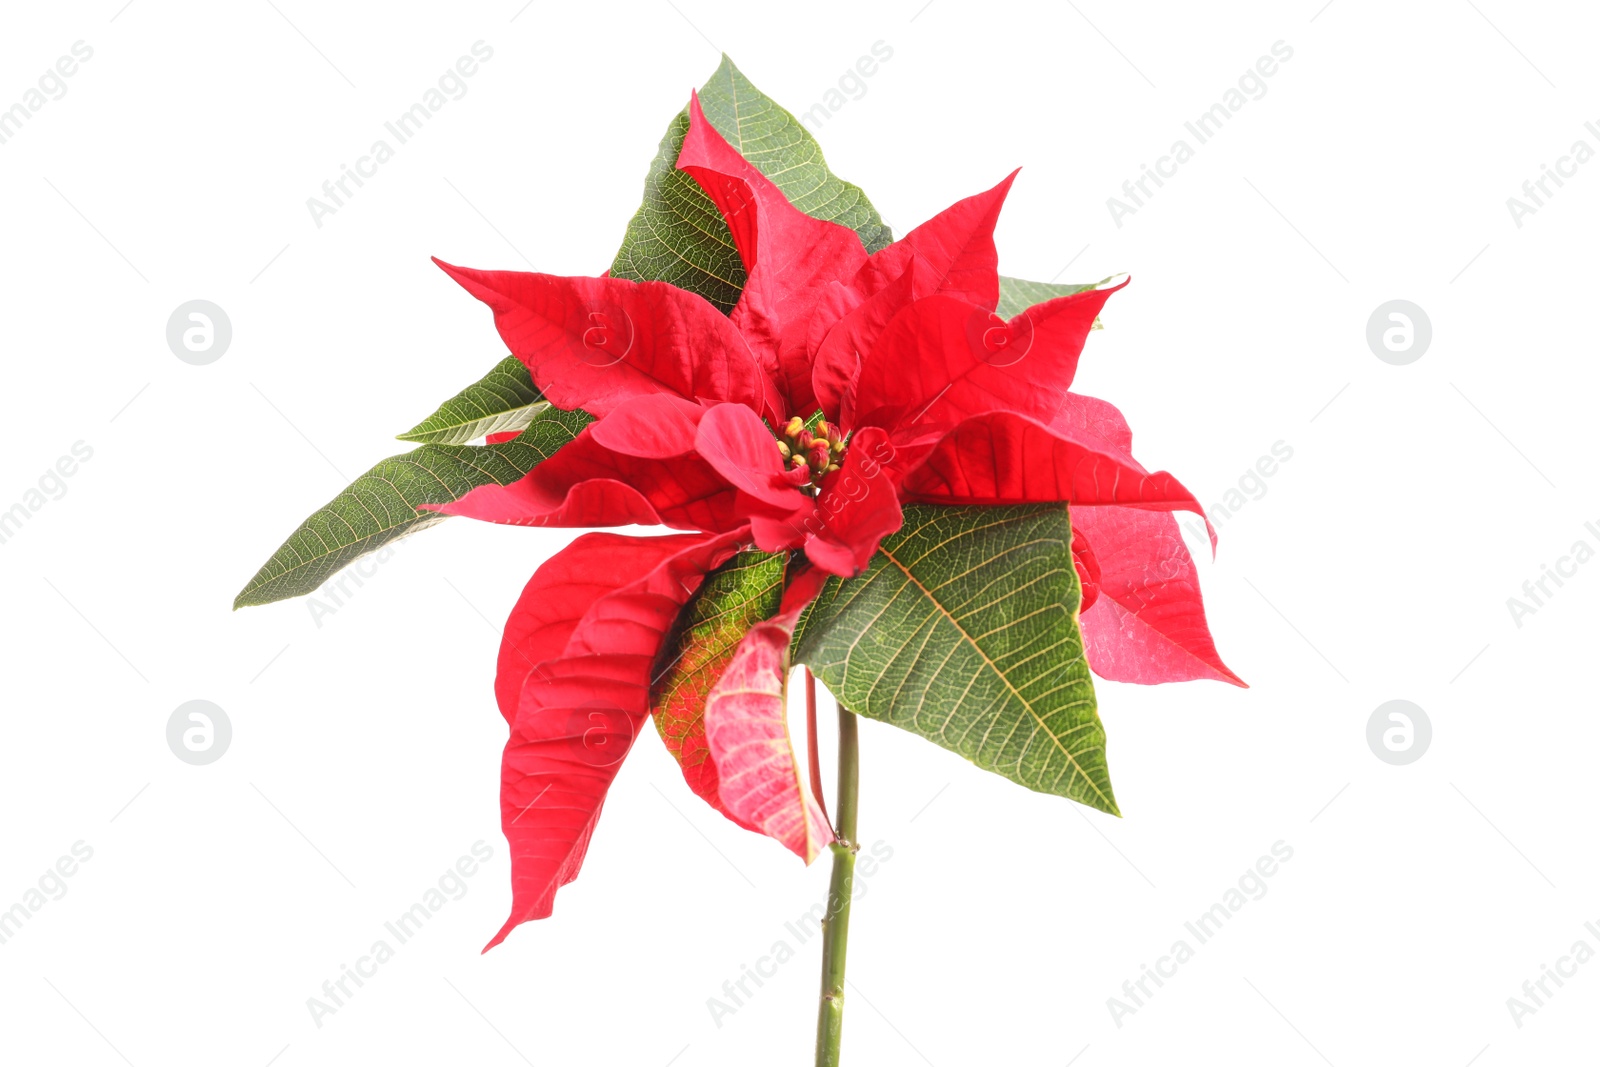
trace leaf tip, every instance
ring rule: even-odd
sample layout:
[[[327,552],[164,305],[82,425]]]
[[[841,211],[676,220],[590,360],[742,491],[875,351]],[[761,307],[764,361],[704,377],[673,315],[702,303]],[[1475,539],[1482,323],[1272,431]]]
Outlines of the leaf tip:
[[[465,286],[470,274],[469,270],[447,262],[436,256],[429,256],[430,260],[440,269],[453,279]]]

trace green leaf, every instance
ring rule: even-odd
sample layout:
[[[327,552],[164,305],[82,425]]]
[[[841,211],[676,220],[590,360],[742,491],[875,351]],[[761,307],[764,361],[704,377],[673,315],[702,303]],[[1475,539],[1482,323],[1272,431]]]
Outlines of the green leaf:
[[[439,407],[432,415],[398,439],[417,443],[451,445],[464,444],[490,434],[523,430],[541,412],[549,406],[533,382],[525,365],[514,356],[507,356],[479,381],[469,386]]]
[[[1036,304],[1060,297],[1097,288],[1110,279],[1089,283],[1054,283],[1038,282],[1004,276],[1000,276],[1000,297],[996,312],[1001,318],[1009,319]]]
[[[234,608],[260,605],[310,593],[350,562],[412,533],[442,521],[448,516],[416,510],[419,505],[453,502],[480,485],[512,483],[575,437],[590,417],[580,412],[565,412],[551,408],[542,413],[516,439],[495,445],[478,446],[429,444],[378,463],[305,521],[272,556],[235,599]]]
[[[979,508],[908,505],[902,530],[884,540],[866,573],[849,581],[830,580],[803,620],[795,641],[795,661],[807,663],[845,706],[862,715],[902,727],[1029,788],[1067,797],[1108,813],[1118,814],[1106,765],[1105,742],[1077,619],[1081,591],[1072,558],[1070,521],[1063,505]]]
[[[703,720],[706,697],[721,675],[738,644],[751,627],[775,614],[781,602],[788,553],[741,552],[709,576],[677,618],[675,629],[666,641],[652,678],[651,704],[656,724],[670,753],[678,760],[692,789],[721,810],[716,769],[709,760]]]
[[[714,205],[691,177],[675,168],[689,120],[686,108],[673,119],[646,176],[643,204],[630,222],[621,248],[610,270],[612,276],[640,281],[661,280],[697,293],[728,312],[737,302],[746,274],[726,225]],[[724,56],[720,66],[700,92],[701,106],[713,126],[804,213],[856,229],[869,253],[887,245],[893,236],[859,188],[832,175],[813,136],[789,113],[763,94]]]

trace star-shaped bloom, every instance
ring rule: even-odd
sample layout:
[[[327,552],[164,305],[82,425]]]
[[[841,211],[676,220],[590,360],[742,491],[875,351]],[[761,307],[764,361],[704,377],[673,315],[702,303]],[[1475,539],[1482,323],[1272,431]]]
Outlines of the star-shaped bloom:
[[[1115,288],[1089,288],[1002,319],[993,228],[1015,175],[955,205],[870,256],[853,229],[806,215],[710,126],[695,98],[678,164],[721,211],[748,274],[738,305],[727,316],[700,296],[661,282],[441,267],[492,310],[500,335],[551,404],[595,416],[576,438],[516,483],[484,486],[437,510],[501,523],[570,527],[661,525],[680,532],[654,538],[589,533],[543,564],[507,622],[496,692],[512,732],[503,763],[502,815],[513,856],[514,908],[506,927],[549,914],[555,890],[575,875],[617,766],[650,713],[652,675],[676,617],[707,575],[743,548],[794,552],[780,611],[748,632],[708,693],[695,745],[708,751],[712,767],[685,773],[698,793],[738,824],[772,835],[809,862],[831,835],[796,768],[783,710],[788,642],[801,612],[829,575],[848,581],[868,568],[881,539],[901,528],[904,503],[980,506],[1061,503],[1071,508],[1074,559],[1083,585],[1082,626],[1091,665],[1104,677],[1142,683],[1205,677],[1241,683],[1218,657],[1206,625],[1193,565],[1171,512],[1202,509],[1177,479],[1134,461],[1126,422],[1111,404],[1069,392],[1088,333]]]

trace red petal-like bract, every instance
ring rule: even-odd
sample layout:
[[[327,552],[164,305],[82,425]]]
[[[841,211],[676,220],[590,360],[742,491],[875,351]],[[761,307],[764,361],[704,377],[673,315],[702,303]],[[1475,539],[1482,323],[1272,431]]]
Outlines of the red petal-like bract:
[[[705,117],[696,93],[690,102],[690,122],[676,166],[693,177],[719,209],[729,227],[747,272],[745,285],[731,318],[773,378],[779,377],[779,341],[787,324],[804,321],[817,301],[822,285],[851,278],[867,258],[859,236],[852,229],[807,215],[795,208],[777,187],[723,138]]]
[[[600,417],[630,397],[666,392],[685,398],[741,403],[763,412],[775,398],[773,386],[734,325],[704,298],[662,282],[636,282],[611,278],[565,277],[537,273],[476,270],[436,261],[443,270],[494,311],[496,327],[512,353],[528,367],[534,382],[552,404],[564,410],[582,409]]]
[[[926,422],[953,424],[969,416],[1006,411],[1050,422],[1075,375],[1079,354],[1096,317],[1117,287],[1064,296],[1023,312],[1008,321],[977,305],[942,293],[916,301],[897,314],[884,330],[871,354],[864,357],[853,402],[857,420],[886,425]]]
[[[550,915],[556,889],[575,878],[611,781],[649,712],[649,690],[653,664],[679,611],[711,570],[733,555],[747,531],[726,534],[639,538],[599,533],[585,535],[541,566],[515,610],[507,633],[528,633],[530,657],[547,653],[554,627],[572,627],[561,654],[528,667],[511,654],[511,673],[522,678],[502,768],[502,825],[512,853],[513,904],[510,919],[485,949],[499,943],[516,924]],[[514,676],[500,688],[503,700],[513,700]],[[611,587],[590,600],[598,576]]]
[[[638,458],[663,458],[692,454],[695,450],[695,437],[698,426],[708,409],[676,395],[662,393],[638,397],[622,402],[606,416],[590,424],[594,443],[610,451]],[[736,410],[750,411],[742,405],[731,405]]]
[[[1099,566],[1099,597],[1080,619],[1086,654],[1095,673],[1113,681],[1149,684],[1210,678],[1242,686],[1246,684],[1221,661],[1206,621],[1197,573],[1173,514],[1121,507],[1070,508],[1075,540],[1080,533],[1088,540]]]
[[[790,642],[799,617],[829,575],[814,568],[791,580],[777,615],[753,627],[742,640],[707,699],[704,718],[706,738],[720,781],[720,796],[727,813],[782,843],[809,864],[833,835],[820,808],[807,789],[788,730],[786,701]]]
[[[998,300],[997,254],[992,231],[1016,171],[994,188],[954,204],[895,243],[870,256],[848,285],[833,283],[818,298],[805,329],[786,333],[781,358],[783,379],[796,410],[807,411],[820,407],[830,420],[852,422],[850,398],[864,358],[894,315],[912,301],[943,292],[991,312]]]
[[[505,524],[566,527],[665,525],[681,529],[723,531],[741,525],[737,491],[721,473],[694,452],[694,430],[704,410],[678,397],[648,394],[623,401],[609,415],[586,426],[577,437],[518,481],[503,486],[491,483],[476,488],[454,502],[429,507],[433,510]],[[759,418],[741,405],[720,405],[744,412],[759,424]],[[655,447],[651,447],[652,427],[658,435]]]
[[[1167,472],[1146,473],[1136,462],[1066,428],[1048,427],[1023,416],[1002,411],[969,418],[942,439],[927,460],[904,481],[906,495],[925,503],[981,505],[1004,505],[1064,501],[1074,505],[1123,505],[1159,510],[1189,510],[1203,516],[1203,510],[1192,494]]]
[[[1097,558],[1085,535],[1074,526],[1072,545],[1074,567],[1080,581],[1081,593],[1079,609],[1080,615],[1090,609],[1098,599],[1100,591],[1101,572]]]
[[[747,497],[782,513],[789,512],[808,503],[810,499],[797,488],[795,482],[804,473],[786,471],[783,458],[777,449],[773,435],[757,416],[747,409],[733,405],[717,405],[709,410],[701,421],[695,440],[695,447],[700,457]]]
[[[612,537],[595,536],[578,538],[539,568],[525,587],[506,621],[499,653],[495,686],[497,703],[508,724],[515,724],[525,680],[540,664],[561,656],[586,608],[601,597],[616,590],[619,578],[611,558],[617,550]],[[663,558],[675,550],[675,538],[654,538],[631,556],[638,567],[652,566],[651,551]]]
[[[816,403],[828,419],[849,425],[854,423],[854,394],[866,353],[873,352],[880,336],[897,314],[911,302],[919,284],[925,284],[926,269],[919,259],[911,258],[903,273],[844,314],[816,345],[811,357],[811,384]]]
[[[1242,686],[1246,684],[1221,661],[1205,618],[1197,572],[1173,515],[1153,510],[1113,506],[1074,506],[1069,509],[1075,559],[1082,580],[1088,569],[1080,622],[1090,666],[1101,678],[1148,684],[1197,679],[1216,679]],[[1058,414],[1053,429],[1090,441],[1144,472],[1130,454],[1133,435],[1119,409],[1105,401],[1073,393]],[[1089,596],[1091,582],[1096,586],[1096,597]]]
[[[1087,442],[1102,452],[1115,457],[1140,475],[1147,475],[1147,471],[1132,455],[1132,433],[1121,411],[1108,402],[1086,395],[1069,393],[1063,397],[1050,424],[1051,432],[1068,439]],[[1213,553],[1216,549],[1217,539],[1215,528],[1191,495],[1187,504],[1180,508],[1168,508],[1155,510],[1190,510],[1200,514],[1206,526]],[[1187,495],[1186,490],[1173,479],[1172,484]],[[1157,477],[1172,478],[1163,472],[1158,472]],[[1100,501],[1099,503],[1126,503],[1122,501]]]
[[[713,597],[714,615],[680,618],[676,647],[669,646],[670,660],[664,656],[652,681],[652,709],[656,726],[669,753],[678,764],[690,789],[711,807],[748,831],[757,828],[731,814],[721,801],[719,776],[706,738],[704,717],[707,697],[752,626],[764,621],[779,610],[782,594],[783,570],[789,560],[787,554],[776,561],[777,573],[773,576],[766,560],[756,566],[774,581],[758,589],[743,586],[734,596],[735,604]]]
[[[848,284],[831,282],[815,290],[815,301],[807,314],[789,323],[780,338],[778,380],[787,397],[790,411],[809,413],[824,407],[829,419],[836,421],[836,410],[827,407],[813,391],[815,353],[828,334],[839,321],[862,302],[860,294]]]
[[[992,235],[1001,209],[1018,171],[1014,171],[992,189],[959,201],[909,232],[904,238],[873,254],[854,279],[854,286],[865,295],[874,293],[901,276],[915,260],[923,266],[921,284],[910,294],[914,300],[938,292],[954,295],[991,312],[999,300],[998,255]]]

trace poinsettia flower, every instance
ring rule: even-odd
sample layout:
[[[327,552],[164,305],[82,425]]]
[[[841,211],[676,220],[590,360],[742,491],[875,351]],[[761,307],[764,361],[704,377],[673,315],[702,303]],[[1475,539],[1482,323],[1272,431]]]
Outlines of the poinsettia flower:
[[[869,256],[854,230],[805,215],[707,122],[695,98],[679,161],[723,214],[748,275],[731,315],[671,284],[439,266],[491,308],[501,337],[551,403],[596,416],[574,439],[516,483],[484,486],[433,510],[511,524],[576,527],[658,525],[685,532],[657,538],[589,534],[542,565],[508,621],[495,691],[512,731],[503,766],[502,819],[513,850],[514,924],[548,914],[556,888],[574,877],[613,776],[650,708],[651,673],[678,613],[709,573],[743,547],[796,554],[778,614],[747,632],[707,694],[701,730],[715,773],[685,773],[693,788],[737,824],[770,835],[810,863],[830,834],[790,747],[784,710],[789,641],[800,614],[827,578],[859,576],[910,503],[992,506],[1060,502],[1072,508],[1075,564],[1084,580],[1084,633],[1091,665],[1131,681],[1233,676],[1215,654],[1172,510],[1204,511],[1175,477],[1140,466],[1116,409],[1069,392],[1088,332],[1115,288],[1098,288],[1043,302],[1007,320],[995,314],[1000,287],[992,232],[1014,174]]]

